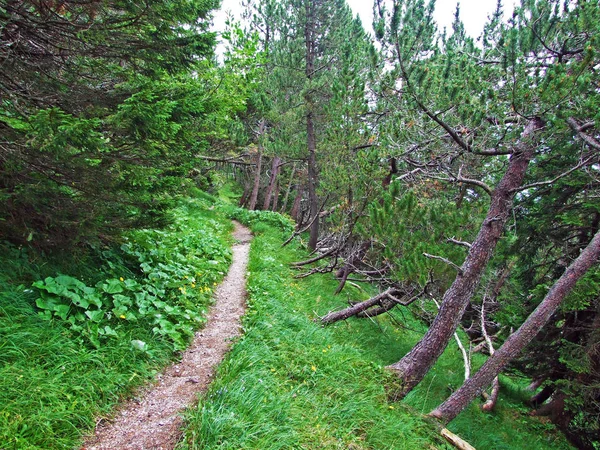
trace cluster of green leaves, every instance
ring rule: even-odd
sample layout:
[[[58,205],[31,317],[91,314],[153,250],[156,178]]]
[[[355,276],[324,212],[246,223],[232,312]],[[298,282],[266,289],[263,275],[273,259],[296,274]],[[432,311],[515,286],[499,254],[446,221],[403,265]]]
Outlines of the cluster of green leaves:
[[[0,176],[0,197],[5,205],[0,217],[0,231],[5,238],[20,244],[28,241],[39,247],[56,248],[109,239],[130,228],[164,226],[169,209],[174,206],[173,194],[180,192],[188,177],[197,176],[197,182],[205,182],[196,169],[203,164],[195,156],[216,141],[228,138],[234,117],[244,108],[251,79],[239,69],[218,67],[213,59],[214,33],[209,32],[210,11],[219,5],[215,0],[189,0],[176,7],[166,0],[152,0],[143,8],[131,2],[93,0],[84,4],[66,0],[60,4],[28,2],[10,4],[2,15],[7,24],[6,45],[1,54],[6,70],[0,80],[0,87],[6,94],[0,105],[0,132],[5,150]]]
[[[223,226],[213,219],[206,220],[192,219],[191,208],[202,205],[189,199],[187,204],[173,211],[174,223],[164,230],[140,230],[132,232],[120,249],[123,258],[131,261],[138,267],[127,276],[113,277],[101,280],[92,287],[73,277],[66,275],[46,278],[33,284],[40,294],[36,304],[46,319],[56,318],[67,322],[75,333],[85,337],[96,347],[101,347],[101,340],[119,337],[122,322],[140,321],[149,325],[154,332],[168,338],[177,350],[183,349],[196,328],[203,323],[206,306],[209,302],[213,287],[223,275],[230,261],[230,252],[222,238]],[[134,339],[131,344],[146,351],[146,343]],[[116,268],[113,262],[111,268]]]
[[[465,255],[464,249],[447,241],[448,237],[467,242],[472,240],[477,230],[483,211],[482,205],[472,205],[468,208],[456,208],[455,202],[442,195],[443,186],[437,180],[426,180],[426,182],[403,191],[400,183],[394,182],[382,196],[381,201],[370,204],[368,210],[368,220],[357,224],[356,231],[367,239],[372,238],[379,258],[379,263],[391,266],[394,279],[403,282],[425,284],[430,277],[429,271],[434,270],[433,278],[441,283],[443,291],[456,276],[456,269],[441,261],[428,258],[425,254],[443,258],[460,267]]]

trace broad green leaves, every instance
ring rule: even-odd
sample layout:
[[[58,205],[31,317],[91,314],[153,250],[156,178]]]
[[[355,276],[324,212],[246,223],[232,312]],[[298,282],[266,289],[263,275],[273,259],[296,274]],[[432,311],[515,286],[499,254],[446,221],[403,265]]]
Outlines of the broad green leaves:
[[[154,332],[167,338],[177,350],[182,349],[193,332],[204,320],[204,314],[215,285],[222,278],[230,260],[230,252],[221,238],[223,226],[213,219],[193,219],[190,224],[190,208],[202,207],[198,202],[177,208],[175,222],[167,231],[141,230],[133,233],[121,247],[122,257],[137,262],[139,273],[134,277],[113,277],[100,281],[93,287],[78,279],[65,275],[49,277],[32,285],[39,290],[39,297],[35,302],[41,314],[48,319],[60,319],[68,324],[72,331],[85,338],[96,347],[101,346],[104,339],[120,335],[123,322],[140,321],[149,325]]]

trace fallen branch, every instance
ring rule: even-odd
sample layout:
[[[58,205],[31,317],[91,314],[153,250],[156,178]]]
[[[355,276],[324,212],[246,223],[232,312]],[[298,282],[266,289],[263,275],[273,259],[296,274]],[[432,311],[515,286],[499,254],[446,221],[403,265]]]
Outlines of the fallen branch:
[[[398,290],[394,288],[390,288],[385,291],[365,301],[358,303],[340,311],[331,312],[320,319],[321,323],[325,325],[333,323],[341,320],[345,320],[362,312],[378,304],[383,300],[389,298],[389,295],[398,292]]]
[[[492,388],[491,393],[484,403],[481,408],[482,410],[487,412],[492,411],[496,404],[499,395],[500,387],[499,376],[496,376],[492,383]],[[491,339],[487,332],[485,322],[485,305],[486,297],[485,295],[482,302],[481,311],[481,330],[490,355],[491,356],[494,354],[495,350]]]
[[[332,247],[325,252],[315,257],[303,261],[291,263],[291,265],[295,268],[299,268],[306,265],[316,262],[329,256],[335,253],[339,250],[337,247]]]
[[[464,368],[464,377],[466,381],[470,377],[470,373],[471,367],[469,357],[467,352],[461,341],[459,336],[457,332],[454,332],[454,337],[461,352],[463,358]],[[436,306],[439,311],[440,305],[436,300],[432,298],[432,299]]]
[[[455,434],[451,432],[448,429],[444,428],[439,432],[448,442],[457,448],[461,450],[476,450],[474,447]]]

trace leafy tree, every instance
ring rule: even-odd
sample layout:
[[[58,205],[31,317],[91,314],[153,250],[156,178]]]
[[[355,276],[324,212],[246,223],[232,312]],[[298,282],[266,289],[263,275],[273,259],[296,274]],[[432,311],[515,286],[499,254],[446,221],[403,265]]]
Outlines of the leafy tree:
[[[576,26],[568,19],[561,26],[561,6],[528,2],[509,25],[502,25],[500,4],[488,25],[480,48],[465,36],[457,14],[452,34],[437,46],[431,17],[433,7],[421,1],[392,2],[389,12],[383,2],[376,2],[378,17],[376,28],[390,59],[395,64],[387,91],[396,93],[396,102],[401,105],[397,120],[406,126],[395,126],[403,141],[423,143],[414,145],[407,163],[429,177],[480,189],[489,194],[491,201],[488,213],[453,284],[444,296],[440,312],[422,341],[398,363],[390,366],[398,371],[406,382],[405,391],[409,390],[421,379],[449,341],[484,272],[496,245],[501,238],[516,192],[522,198],[591,164],[595,156],[568,152],[574,129],[579,134],[587,113],[580,104],[594,97],[592,83],[581,82],[593,71],[593,58],[594,14],[586,2],[574,8],[579,18],[588,16]],[[423,151],[431,141],[440,151]],[[562,171],[549,162],[563,159]],[[418,134],[427,129],[428,141],[423,141]],[[530,26],[531,22],[546,28],[542,31]],[[498,183],[494,189],[488,186],[492,183]]]
[[[210,10],[219,4],[215,1],[190,1],[178,4],[162,1],[153,1],[144,5],[128,2],[15,2],[8,0],[1,5],[2,37],[0,86],[4,94],[0,110],[0,129],[3,137],[0,159],[0,191],[4,204],[0,229],[4,238],[17,242],[31,241],[40,246],[63,245],[101,235],[106,236],[118,234],[122,228],[160,222],[169,192],[181,187],[181,176],[186,174],[194,147],[202,147],[213,130],[214,112],[222,107],[210,93],[214,85],[207,63],[212,54],[214,35],[208,32]]]

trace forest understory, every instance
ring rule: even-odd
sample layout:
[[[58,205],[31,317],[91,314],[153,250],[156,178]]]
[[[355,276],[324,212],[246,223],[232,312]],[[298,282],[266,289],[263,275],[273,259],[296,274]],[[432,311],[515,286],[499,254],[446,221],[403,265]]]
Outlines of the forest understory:
[[[476,37],[468,33],[458,4],[450,28],[437,24],[435,0],[373,0],[373,23],[364,23],[345,0],[244,0],[220,33],[210,28],[221,1],[0,0],[0,448],[78,448],[98,423],[112,421],[118,408],[175,362],[206,325],[208,310],[232,260],[232,219],[253,229],[243,332],[217,370],[213,383],[184,413],[183,427],[168,445],[180,448],[448,448],[565,448],[600,450],[600,10],[596,1],[523,0],[513,7],[497,0]]]

